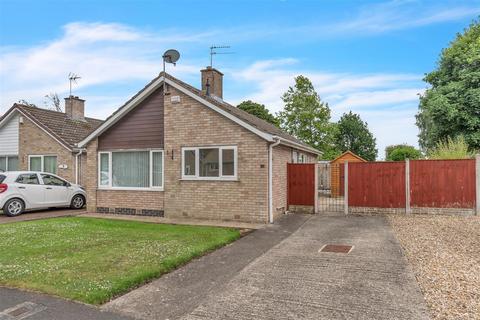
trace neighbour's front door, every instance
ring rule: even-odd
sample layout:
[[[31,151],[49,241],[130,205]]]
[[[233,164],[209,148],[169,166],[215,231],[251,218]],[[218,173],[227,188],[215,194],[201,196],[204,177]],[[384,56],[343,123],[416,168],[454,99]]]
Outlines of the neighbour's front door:
[[[40,184],[39,178],[37,174],[33,173],[29,173],[27,174],[23,174],[19,175],[16,181],[18,190],[24,197],[28,203],[26,208],[36,208],[44,206],[45,198],[45,191],[44,186]]]
[[[45,201],[46,205],[51,206],[64,205],[68,205],[70,200],[71,190],[69,183],[55,176],[47,174],[41,174],[42,179],[45,190]]]

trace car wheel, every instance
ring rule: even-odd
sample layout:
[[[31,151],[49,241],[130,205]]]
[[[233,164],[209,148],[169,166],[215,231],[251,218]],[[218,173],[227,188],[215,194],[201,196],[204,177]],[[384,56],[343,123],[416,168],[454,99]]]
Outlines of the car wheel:
[[[5,204],[3,208],[4,213],[8,216],[11,217],[17,216],[23,213],[25,209],[25,205],[23,201],[20,199],[15,199],[8,200]]]
[[[71,207],[73,209],[80,209],[84,207],[86,202],[85,199],[86,198],[82,195],[75,195],[72,199],[70,208]]]

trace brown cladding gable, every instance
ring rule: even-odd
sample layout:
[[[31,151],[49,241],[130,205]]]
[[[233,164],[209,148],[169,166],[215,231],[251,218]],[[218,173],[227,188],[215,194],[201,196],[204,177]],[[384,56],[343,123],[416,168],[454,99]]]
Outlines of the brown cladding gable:
[[[98,137],[98,150],[129,149],[164,148],[164,102],[163,91],[160,89],[153,93],[127,114],[129,115],[124,117]]]

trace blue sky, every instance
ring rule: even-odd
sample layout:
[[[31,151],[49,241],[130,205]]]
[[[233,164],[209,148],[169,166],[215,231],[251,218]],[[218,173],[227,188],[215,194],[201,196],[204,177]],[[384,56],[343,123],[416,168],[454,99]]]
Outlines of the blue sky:
[[[209,48],[211,44],[230,45],[234,54],[215,56],[214,65],[224,73],[224,99],[233,104],[249,99],[264,103],[273,113],[282,109],[281,96],[293,83],[293,78],[300,74],[310,77],[322,99],[330,104],[334,121],[350,110],[360,114],[376,136],[381,158],[386,145],[405,142],[416,145],[418,131],[414,123],[418,105],[418,96],[427,88],[422,76],[434,68],[441,50],[480,13],[480,1],[415,1],[193,1],[43,1],[1,0],[0,5],[0,114],[21,98],[43,107],[46,93],[57,92],[62,98],[68,95],[68,72],[74,72],[83,77],[73,91],[86,100],[88,116],[105,118],[161,71],[161,55],[166,48],[177,48],[183,56],[176,67],[169,66],[168,72],[195,86],[199,86],[199,70],[209,64]]]

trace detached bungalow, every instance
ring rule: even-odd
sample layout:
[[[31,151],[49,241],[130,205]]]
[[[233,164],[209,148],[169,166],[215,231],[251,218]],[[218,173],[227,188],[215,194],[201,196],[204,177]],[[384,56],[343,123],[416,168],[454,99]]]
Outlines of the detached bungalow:
[[[76,148],[76,144],[101,125],[103,121],[95,119],[84,117],[84,100],[72,96],[65,99],[65,113],[15,103],[0,119],[0,170],[5,171],[26,170],[50,172],[58,175],[68,180],[79,184],[83,184],[84,169],[81,164],[86,162],[85,154],[81,155],[81,149]]]
[[[272,221],[286,210],[287,162],[315,162],[319,152],[272,125],[233,106],[222,100],[223,74],[217,70],[209,67],[201,71],[202,90],[197,89],[163,72],[122,106],[99,127],[77,145],[86,151],[87,178],[86,182],[88,211],[92,212],[164,216],[266,223]]]

